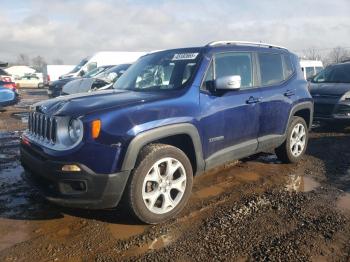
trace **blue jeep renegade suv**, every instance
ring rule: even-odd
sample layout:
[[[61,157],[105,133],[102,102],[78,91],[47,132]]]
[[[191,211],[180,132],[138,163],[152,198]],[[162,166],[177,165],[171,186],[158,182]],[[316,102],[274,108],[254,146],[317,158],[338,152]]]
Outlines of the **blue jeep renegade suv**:
[[[114,85],[114,89],[91,93],[74,95],[48,100],[35,105],[30,113],[28,130],[23,134],[21,145],[21,161],[26,171],[26,176],[39,187],[47,199],[60,205],[83,208],[99,209],[116,207],[122,198],[136,217],[147,223],[158,223],[174,216],[184,207],[190,195],[194,176],[223,163],[268,150],[274,149],[279,159],[284,162],[296,162],[304,155],[308,141],[308,131],[311,126],[313,114],[313,103],[296,56],[284,48],[262,43],[220,41],[211,43],[203,47],[166,50],[145,55],[132,65]]]

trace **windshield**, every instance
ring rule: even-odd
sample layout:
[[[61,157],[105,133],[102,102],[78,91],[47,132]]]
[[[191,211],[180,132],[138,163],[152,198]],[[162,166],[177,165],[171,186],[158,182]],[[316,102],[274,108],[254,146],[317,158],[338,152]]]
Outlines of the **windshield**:
[[[105,66],[103,67],[99,67],[92,70],[88,72],[84,75],[84,78],[88,78],[96,76],[101,73],[105,71],[109,68],[111,67],[109,66]]]
[[[183,88],[191,79],[201,57],[199,48],[192,48],[190,49],[178,49],[159,52],[147,55],[141,58],[135,63],[115,82],[114,87],[116,89],[124,89],[138,91],[170,90],[172,90]]]
[[[0,75],[9,76],[9,75],[5,70],[1,69],[0,70]]]
[[[83,59],[79,64],[75,66],[73,70],[68,73],[75,73],[79,71],[88,61],[87,59]]]
[[[97,78],[105,80],[109,80],[109,82],[115,82],[130,66],[130,64],[121,64],[107,69],[107,70],[104,71],[99,73],[96,77]]]
[[[318,83],[350,83],[350,63],[348,64],[341,64],[327,67],[313,78],[311,82]]]

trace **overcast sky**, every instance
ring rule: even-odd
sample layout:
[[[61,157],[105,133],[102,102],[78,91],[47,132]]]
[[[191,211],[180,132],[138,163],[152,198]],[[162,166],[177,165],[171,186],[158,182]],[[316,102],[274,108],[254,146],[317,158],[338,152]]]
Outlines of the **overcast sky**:
[[[306,1],[298,0],[230,0],[189,0],[185,1],[139,0],[133,1],[111,0],[102,1],[92,0],[73,1],[69,0],[0,0],[2,10],[0,16],[0,60],[11,61],[16,61],[18,54],[23,53],[31,56],[42,55],[48,63],[58,58],[66,63],[75,64],[83,57],[98,51],[143,51],[178,47],[203,45],[214,40],[242,40],[267,42],[285,46],[294,51],[300,52],[304,49],[311,47],[323,49],[337,46],[350,47],[350,0],[327,1],[323,0],[310,0]]]

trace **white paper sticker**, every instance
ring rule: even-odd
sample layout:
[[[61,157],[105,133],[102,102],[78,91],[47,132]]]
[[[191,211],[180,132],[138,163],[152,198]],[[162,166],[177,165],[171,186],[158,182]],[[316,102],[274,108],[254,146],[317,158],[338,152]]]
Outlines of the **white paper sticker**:
[[[183,53],[179,54],[174,54],[174,57],[172,59],[173,61],[178,60],[191,60],[195,59],[198,55],[198,53]]]

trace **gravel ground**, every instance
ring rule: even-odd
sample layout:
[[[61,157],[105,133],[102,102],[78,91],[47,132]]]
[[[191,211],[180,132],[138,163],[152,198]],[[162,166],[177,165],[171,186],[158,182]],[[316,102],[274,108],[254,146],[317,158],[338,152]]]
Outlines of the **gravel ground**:
[[[195,179],[192,197],[184,210],[178,217],[159,225],[152,226],[140,224],[131,218],[122,206],[112,210],[92,211],[62,208],[49,203],[42,198],[35,189],[28,185],[23,179],[23,171],[18,160],[18,139],[26,124],[26,113],[30,104],[46,98],[44,90],[24,90],[22,94],[21,104],[0,113],[0,261],[181,261],[350,261],[350,129],[333,129],[316,126],[311,134],[309,148],[306,156],[300,163],[287,165],[279,163],[273,154],[263,154],[231,163],[211,171]]]

